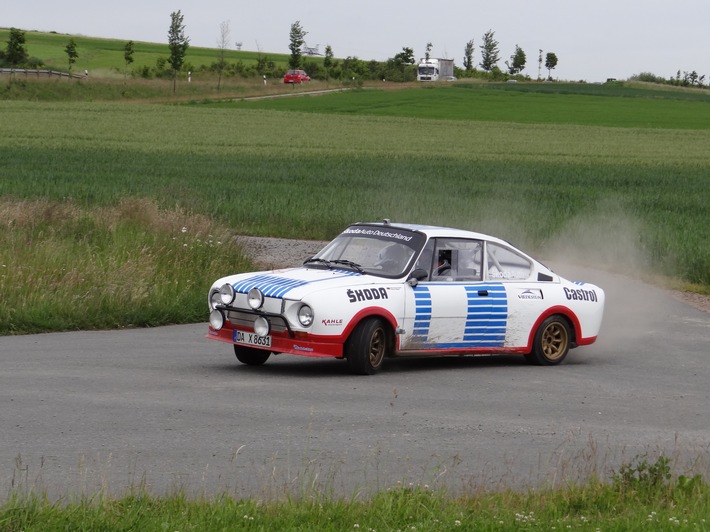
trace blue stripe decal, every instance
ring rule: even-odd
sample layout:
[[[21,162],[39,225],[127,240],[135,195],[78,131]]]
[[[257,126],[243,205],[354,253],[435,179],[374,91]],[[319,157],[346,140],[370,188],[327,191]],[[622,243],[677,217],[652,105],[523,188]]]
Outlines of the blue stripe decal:
[[[338,276],[329,277],[312,281],[290,279],[271,274],[264,274],[255,276],[238,282],[233,285],[236,292],[247,294],[251,288],[258,287],[266,297],[281,298],[290,291],[301,286],[338,278],[360,275],[358,272],[354,272],[342,270],[337,270]]]
[[[420,337],[427,347],[445,349],[500,348],[504,346],[507,327],[508,309],[506,289],[502,283],[491,283],[484,285],[470,285],[461,287],[465,292],[467,307],[467,315],[461,340],[452,342],[430,342],[429,337],[432,320],[432,296],[428,286],[419,285],[414,289],[415,303],[415,316],[413,334]],[[432,286],[436,295],[436,286]]]
[[[428,287],[424,286],[418,286],[414,288],[415,306],[415,319],[413,329],[413,334],[416,336],[427,337],[429,333],[429,329],[431,324],[432,310],[431,294]]]
[[[439,345],[443,348],[488,348],[503,347],[507,328],[508,307],[505,286],[501,283],[494,283],[486,285],[474,285],[465,287],[467,299],[467,316],[462,341]],[[479,295],[484,291],[488,295]]]

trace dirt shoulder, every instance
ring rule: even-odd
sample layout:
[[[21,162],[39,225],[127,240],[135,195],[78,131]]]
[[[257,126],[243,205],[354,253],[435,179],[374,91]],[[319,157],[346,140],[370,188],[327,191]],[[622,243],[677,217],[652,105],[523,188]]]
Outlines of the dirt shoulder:
[[[683,302],[700,310],[710,313],[710,296],[688,292],[674,291],[670,291],[670,294],[675,298]]]

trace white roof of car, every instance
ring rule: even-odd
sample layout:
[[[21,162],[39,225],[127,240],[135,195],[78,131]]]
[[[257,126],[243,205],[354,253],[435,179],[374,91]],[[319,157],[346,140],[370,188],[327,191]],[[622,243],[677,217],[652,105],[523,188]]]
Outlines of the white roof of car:
[[[482,233],[471,231],[447,227],[418,224],[391,222],[362,222],[363,224],[380,226],[384,227],[401,228],[421,232],[430,237],[444,237],[467,238],[481,239],[510,245],[509,243],[499,238]]]

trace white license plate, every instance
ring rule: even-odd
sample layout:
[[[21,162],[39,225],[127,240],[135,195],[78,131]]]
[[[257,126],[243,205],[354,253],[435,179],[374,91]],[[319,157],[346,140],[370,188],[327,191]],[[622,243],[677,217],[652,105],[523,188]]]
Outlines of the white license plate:
[[[240,344],[261,347],[271,347],[271,336],[260,337],[254,333],[246,332],[235,330],[234,333],[234,342]]]

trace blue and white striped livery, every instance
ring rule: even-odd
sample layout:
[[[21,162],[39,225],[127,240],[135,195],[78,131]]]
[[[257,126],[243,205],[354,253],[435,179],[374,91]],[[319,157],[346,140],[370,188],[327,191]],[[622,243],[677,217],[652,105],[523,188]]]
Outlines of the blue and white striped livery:
[[[569,281],[503,240],[479,233],[442,227],[384,222],[353,224],[301,266],[286,269],[233,275],[217,280],[209,291],[210,321],[209,338],[233,344],[238,359],[245,364],[260,365],[273,353],[346,359],[352,373],[372,374],[379,370],[387,357],[518,353],[534,364],[553,365],[561,363],[570,349],[595,342],[602,322],[605,297],[603,289],[590,283]]]

